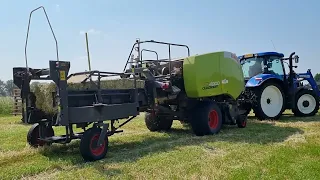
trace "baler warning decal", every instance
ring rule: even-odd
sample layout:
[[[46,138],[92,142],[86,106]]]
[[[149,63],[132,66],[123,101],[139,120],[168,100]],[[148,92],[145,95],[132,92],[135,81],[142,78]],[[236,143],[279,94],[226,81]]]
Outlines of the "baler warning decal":
[[[222,84],[227,84],[228,82],[227,78],[226,80],[225,78],[223,81],[222,79]]]
[[[61,81],[65,81],[66,80],[66,76],[65,71],[60,71],[60,79]]]

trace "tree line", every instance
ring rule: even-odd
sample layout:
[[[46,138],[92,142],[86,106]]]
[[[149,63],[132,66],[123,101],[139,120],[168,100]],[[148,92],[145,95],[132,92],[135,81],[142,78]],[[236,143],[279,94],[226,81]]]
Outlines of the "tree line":
[[[14,85],[13,80],[9,80],[5,81],[0,80],[0,96],[13,96],[13,90],[16,86]]]

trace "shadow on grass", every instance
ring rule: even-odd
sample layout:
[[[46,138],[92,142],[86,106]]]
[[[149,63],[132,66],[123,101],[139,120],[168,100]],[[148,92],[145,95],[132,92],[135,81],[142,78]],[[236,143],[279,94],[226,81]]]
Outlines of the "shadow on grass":
[[[266,144],[282,142],[292,135],[298,133],[303,133],[303,131],[297,128],[289,127],[283,127],[275,126],[271,123],[262,122],[249,120],[247,128],[242,129],[235,126],[224,126],[220,133],[215,135],[198,137],[193,134],[192,130],[188,128],[174,129],[168,132],[161,132],[159,137],[159,133],[137,135],[135,135],[140,137],[136,140],[135,138],[131,139],[126,136],[129,140],[119,137],[120,142],[115,139],[111,139],[109,142],[109,150],[106,158],[101,161],[103,163],[96,162],[93,166],[102,172],[107,171],[109,176],[111,172],[116,174],[121,172],[117,170],[110,170],[104,169],[104,162],[111,163],[134,162],[143,157],[154,154],[173,150],[179,147],[186,146],[202,145],[206,143],[211,143],[217,141],[221,141],[235,143]],[[41,152],[44,156],[48,157],[49,161],[58,161],[62,160],[81,167],[85,164],[79,152],[79,140],[67,145],[56,145],[43,150]]]
[[[280,118],[279,120],[275,120],[275,121],[280,122],[287,122],[289,123],[300,122],[298,121],[303,122],[315,122],[319,121],[320,123],[320,115],[318,114],[314,116],[306,117],[297,117],[295,116],[291,113],[283,113],[283,114]],[[253,120],[257,120],[257,119],[254,115],[250,115],[249,117],[248,115],[248,119]]]
[[[296,117],[292,114],[286,113],[287,114],[283,114],[279,120],[279,122],[287,122],[291,123],[296,122],[318,122],[316,121],[320,122],[320,116],[318,114],[314,116],[306,117]]]

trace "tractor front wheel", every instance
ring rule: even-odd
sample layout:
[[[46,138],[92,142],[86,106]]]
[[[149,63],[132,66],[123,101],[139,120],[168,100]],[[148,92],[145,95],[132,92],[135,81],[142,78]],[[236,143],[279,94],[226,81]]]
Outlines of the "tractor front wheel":
[[[223,122],[222,118],[222,114],[221,110],[217,104],[218,103],[216,103],[212,101],[208,101],[206,102],[200,102],[196,107],[194,110],[193,115],[191,119],[191,125],[194,132],[197,136],[201,136],[215,134],[219,133],[222,127]]]
[[[296,94],[295,102],[295,106],[296,108],[291,111],[295,114],[293,115],[300,117],[313,116],[318,112],[319,108],[319,98],[316,93],[312,90],[310,90],[304,89],[306,90],[302,90]]]
[[[253,107],[254,112],[256,117],[261,120],[270,119],[275,120],[279,119],[283,112],[285,107],[285,100],[283,91],[280,85],[271,82],[267,82],[264,84],[259,88],[255,91],[256,98],[257,98],[255,103]]]

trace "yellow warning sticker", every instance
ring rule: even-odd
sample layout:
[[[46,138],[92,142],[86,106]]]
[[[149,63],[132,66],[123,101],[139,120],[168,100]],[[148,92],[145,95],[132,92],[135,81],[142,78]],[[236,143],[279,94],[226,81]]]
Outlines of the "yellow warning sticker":
[[[60,79],[61,81],[65,81],[66,80],[66,76],[65,71],[60,71]]]

